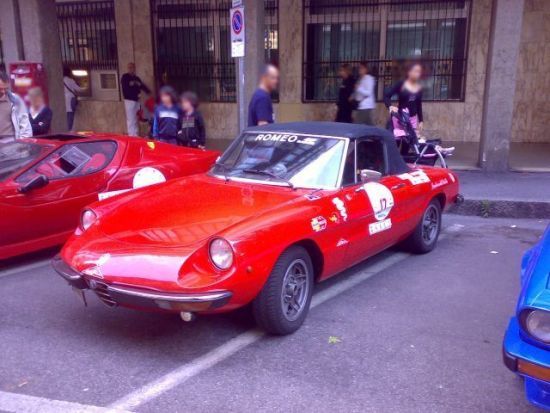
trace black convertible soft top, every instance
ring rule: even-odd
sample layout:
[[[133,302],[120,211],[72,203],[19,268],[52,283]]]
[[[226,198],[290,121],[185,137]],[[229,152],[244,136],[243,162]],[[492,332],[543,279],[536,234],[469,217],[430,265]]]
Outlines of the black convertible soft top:
[[[368,138],[380,140],[385,146],[387,151],[389,174],[398,174],[408,172],[410,169],[404,161],[399,152],[393,136],[390,132],[384,129],[367,125],[329,122],[291,122],[289,123],[279,123],[247,128],[244,132],[258,132],[303,134],[329,136],[353,139],[369,137]]]

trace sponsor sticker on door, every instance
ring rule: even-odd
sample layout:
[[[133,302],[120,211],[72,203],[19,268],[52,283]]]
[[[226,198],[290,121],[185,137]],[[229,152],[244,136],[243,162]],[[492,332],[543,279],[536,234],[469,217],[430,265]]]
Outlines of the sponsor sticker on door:
[[[381,221],[369,224],[369,234],[372,235],[391,229],[392,225],[392,221],[389,217],[388,219]]]

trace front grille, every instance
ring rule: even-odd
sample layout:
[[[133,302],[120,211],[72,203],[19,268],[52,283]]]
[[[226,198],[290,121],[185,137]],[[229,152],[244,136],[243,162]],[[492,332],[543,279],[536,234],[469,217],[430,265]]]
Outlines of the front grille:
[[[101,282],[95,280],[91,280],[87,282],[92,290],[93,290],[103,303],[110,307],[113,307],[117,305],[116,301],[114,301],[110,294],[108,290],[108,286]]]

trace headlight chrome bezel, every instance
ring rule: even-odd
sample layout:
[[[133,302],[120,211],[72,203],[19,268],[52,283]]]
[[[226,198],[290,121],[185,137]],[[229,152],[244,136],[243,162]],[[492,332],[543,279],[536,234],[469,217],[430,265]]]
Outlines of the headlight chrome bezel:
[[[91,209],[87,208],[82,211],[80,218],[80,228],[83,232],[90,228],[97,220],[98,218],[97,214]]]
[[[550,311],[534,308],[528,308],[521,311],[519,317],[521,327],[525,333],[535,340],[546,345],[550,345]],[[540,323],[545,324],[541,327],[547,329],[546,333],[541,330]]]
[[[226,239],[218,237],[213,239],[209,242],[208,251],[210,260],[213,265],[217,269],[221,271],[227,271],[233,266],[234,262],[234,253],[233,249],[231,245]],[[225,257],[220,258],[221,254],[225,254]]]

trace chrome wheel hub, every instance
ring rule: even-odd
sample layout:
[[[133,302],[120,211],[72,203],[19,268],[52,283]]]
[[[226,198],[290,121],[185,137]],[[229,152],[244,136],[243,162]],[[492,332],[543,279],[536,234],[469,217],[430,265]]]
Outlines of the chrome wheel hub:
[[[283,313],[286,319],[290,321],[295,321],[302,313],[305,307],[307,300],[310,286],[308,281],[309,273],[308,268],[304,260],[300,259],[296,259],[287,268],[283,281],[281,297],[281,302]]]
[[[430,205],[424,214],[422,226],[422,237],[425,243],[430,244],[435,241],[438,232],[439,226],[439,214],[436,206]]]

